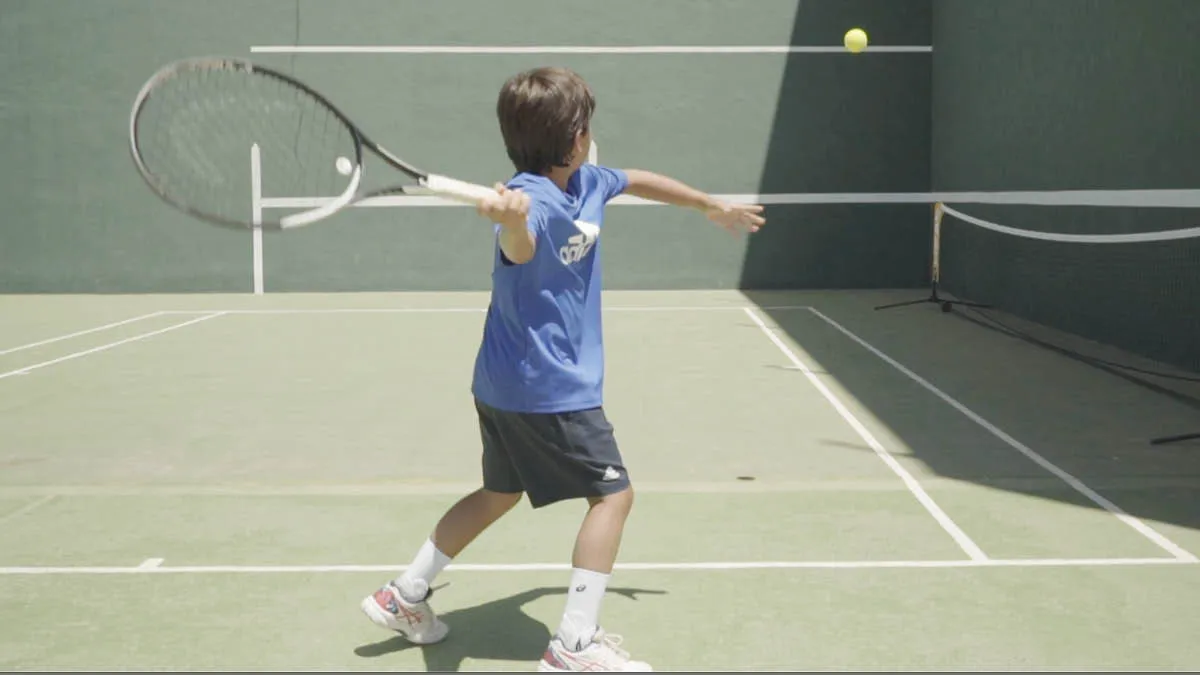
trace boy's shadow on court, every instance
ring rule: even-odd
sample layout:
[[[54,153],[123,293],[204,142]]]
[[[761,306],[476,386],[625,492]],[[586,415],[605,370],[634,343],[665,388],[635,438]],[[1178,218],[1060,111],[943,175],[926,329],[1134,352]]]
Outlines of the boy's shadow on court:
[[[458,672],[466,658],[476,659],[535,662],[540,659],[551,637],[551,630],[544,624],[525,613],[522,608],[526,603],[550,595],[562,595],[566,593],[566,587],[534,589],[472,607],[450,611],[439,617],[450,626],[450,633],[446,640],[438,644],[426,646],[413,645],[400,636],[357,647],[354,652],[360,657],[373,658],[408,649],[421,649],[428,672]],[[667,591],[625,588],[609,588],[607,593],[618,594],[637,601],[638,594],[664,595]]]

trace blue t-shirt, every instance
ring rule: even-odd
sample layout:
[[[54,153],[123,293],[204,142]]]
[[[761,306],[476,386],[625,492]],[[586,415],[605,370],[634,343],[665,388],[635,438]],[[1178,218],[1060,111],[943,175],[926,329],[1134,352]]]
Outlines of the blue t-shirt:
[[[484,326],[483,337],[475,365],[472,392],[482,403],[498,409],[518,412],[551,413],[586,409],[601,406],[604,369],[601,311],[601,272],[599,242],[606,203],[626,189],[629,178],[620,170],[585,164],[570,179],[565,193],[546,177],[523,172],[508,182],[509,189],[522,189],[532,200],[527,224],[536,241],[534,258],[521,265],[513,264],[504,257],[497,240],[494,256],[493,287]]]

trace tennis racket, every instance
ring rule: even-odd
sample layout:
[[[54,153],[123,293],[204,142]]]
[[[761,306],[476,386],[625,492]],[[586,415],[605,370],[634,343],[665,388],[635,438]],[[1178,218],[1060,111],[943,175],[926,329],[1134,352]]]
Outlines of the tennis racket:
[[[131,153],[137,169],[150,188],[167,203],[203,221],[227,227],[283,230],[319,222],[358,202],[377,196],[414,193],[439,195],[461,203],[474,204],[497,193],[490,188],[423,171],[375,143],[325,97],[293,77],[239,58],[206,57],[180,60],[162,67],[146,82],[137,95],[130,118]],[[406,178],[369,190],[364,183],[364,150],[370,152]],[[272,209],[264,209],[259,200],[265,191],[272,195]]]

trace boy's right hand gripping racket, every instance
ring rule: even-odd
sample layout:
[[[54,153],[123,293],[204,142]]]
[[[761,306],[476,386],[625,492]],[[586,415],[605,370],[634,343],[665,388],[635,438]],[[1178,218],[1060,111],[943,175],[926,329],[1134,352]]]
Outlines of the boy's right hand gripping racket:
[[[151,189],[169,204],[207,222],[230,227],[280,230],[314,223],[367,198],[398,193],[431,193],[471,205],[498,194],[493,189],[420,170],[375,143],[322,95],[288,75],[239,59],[213,57],[186,59],[166,65],[147,81],[137,96],[130,119],[130,141],[134,164]],[[363,148],[414,180],[369,191],[363,185]],[[253,202],[265,192],[285,208],[266,211]]]

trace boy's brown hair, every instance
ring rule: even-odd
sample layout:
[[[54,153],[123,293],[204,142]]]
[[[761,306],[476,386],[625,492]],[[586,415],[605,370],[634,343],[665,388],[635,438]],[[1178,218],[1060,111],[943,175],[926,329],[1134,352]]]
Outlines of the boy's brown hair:
[[[501,89],[496,109],[507,154],[519,172],[543,174],[555,167],[568,166],[577,134],[588,130],[596,105],[594,94],[584,80],[575,72],[562,67],[545,67],[522,72],[509,79]]]

